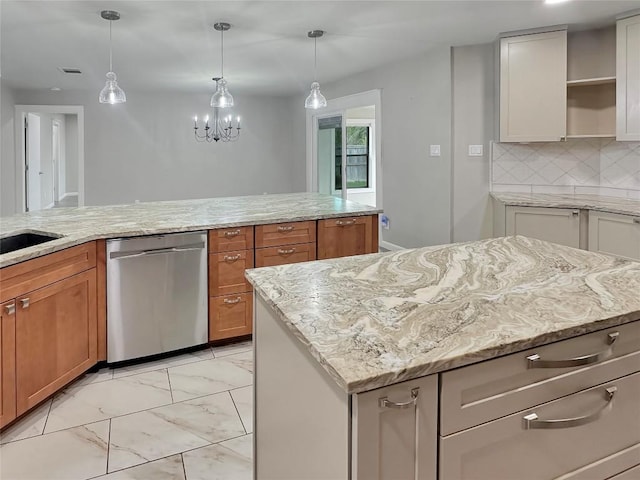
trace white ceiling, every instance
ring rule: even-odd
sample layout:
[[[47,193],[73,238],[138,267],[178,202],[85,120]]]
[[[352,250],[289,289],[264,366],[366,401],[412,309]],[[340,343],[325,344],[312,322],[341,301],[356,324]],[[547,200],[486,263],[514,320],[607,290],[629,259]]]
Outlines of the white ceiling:
[[[616,15],[640,7],[640,0],[576,0],[563,4],[545,5],[542,0],[462,1],[240,1],[146,1],[142,0],[122,1],[45,1],[1,0],[1,79],[12,87],[28,89],[97,89],[103,82],[108,66],[108,23],[98,15],[102,9],[118,10],[123,17],[113,24],[114,48],[114,69],[124,90],[175,90],[187,92],[210,92],[213,88],[211,77],[220,73],[220,34],[211,27],[217,20],[232,23],[232,29],[225,34],[225,74],[232,92],[286,95],[306,90],[313,77],[313,41],[305,35],[309,29],[324,29],[327,33],[318,42],[319,82],[327,82],[420,53],[436,46],[462,45],[491,42],[499,32],[568,23],[573,30],[603,26],[614,23]],[[58,71],[57,67],[78,67],[84,74],[70,77]]]

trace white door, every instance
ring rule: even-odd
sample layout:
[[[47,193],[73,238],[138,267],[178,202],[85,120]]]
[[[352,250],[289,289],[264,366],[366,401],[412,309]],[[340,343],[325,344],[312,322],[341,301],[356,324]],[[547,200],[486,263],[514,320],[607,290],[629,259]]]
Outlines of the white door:
[[[60,190],[59,186],[60,170],[60,126],[58,122],[54,121],[52,124],[52,159],[53,173],[52,177],[53,183],[52,187],[53,189],[53,203],[60,201]]]
[[[41,177],[42,173],[41,169],[40,158],[41,147],[40,143],[40,116],[28,112],[25,124],[25,141],[26,153],[25,157],[26,161],[25,169],[26,187],[26,211],[33,211],[42,209],[41,200]]]

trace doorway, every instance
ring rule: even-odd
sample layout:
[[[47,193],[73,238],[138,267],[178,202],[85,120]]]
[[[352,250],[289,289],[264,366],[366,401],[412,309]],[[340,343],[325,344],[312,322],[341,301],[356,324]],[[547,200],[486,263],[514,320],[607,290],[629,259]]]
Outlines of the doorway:
[[[16,124],[20,126],[16,131],[16,144],[21,146],[16,153],[16,198],[17,212],[27,212],[52,208],[80,206],[84,205],[84,125],[83,106],[39,106],[17,105],[15,114]]]

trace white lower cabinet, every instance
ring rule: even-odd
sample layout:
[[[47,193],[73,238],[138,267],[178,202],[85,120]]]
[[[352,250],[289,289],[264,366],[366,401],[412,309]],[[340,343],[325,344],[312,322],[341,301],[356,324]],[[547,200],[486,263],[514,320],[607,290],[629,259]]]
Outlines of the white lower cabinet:
[[[577,248],[581,248],[581,237],[580,226],[581,214],[579,209],[549,208],[506,206],[506,235],[521,235]]]
[[[437,476],[438,400],[438,375],[432,375],[356,395],[352,399],[352,478],[359,480],[435,480]]]
[[[579,479],[605,479],[637,465],[640,460],[640,373],[635,373],[515,414],[445,437],[441,439],[440,478],[449,480],[460,479],[524,480]]]
[[[640,260],[640,217],[633,216],[591,211],[589,215],[589,250],[600,253],[610,254],[629,259]]]

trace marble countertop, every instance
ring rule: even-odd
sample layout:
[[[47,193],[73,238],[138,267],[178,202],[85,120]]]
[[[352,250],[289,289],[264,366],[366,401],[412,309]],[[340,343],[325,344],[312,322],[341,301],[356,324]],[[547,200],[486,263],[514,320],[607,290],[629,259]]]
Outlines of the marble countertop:
[[[585,209],[599,211],[622,214],[640,216],[640,200],[585,194],[552,194],[491,192],[492,197],[508,205],[517,206],[547,207]]]
[[[279,318],[308,349],[311,354],[347,393],[356,393],[522,350],[543,344],[640,319],[640,263],[562,246],[520,236],[481,241],[248,270],[247,275],[257,294],[273,308]]]
[[[370,215],[380,213],[380,209],[317,193],[294,193],[175,201],[149,202],[125,205],[51,209],[0,218],[0,237],[29,232],[40,233],[50,233],[61,238],[31,247],[0,255],[0,268],[96,239],[126,237],[273,223],[278,223],[350,216]]]

